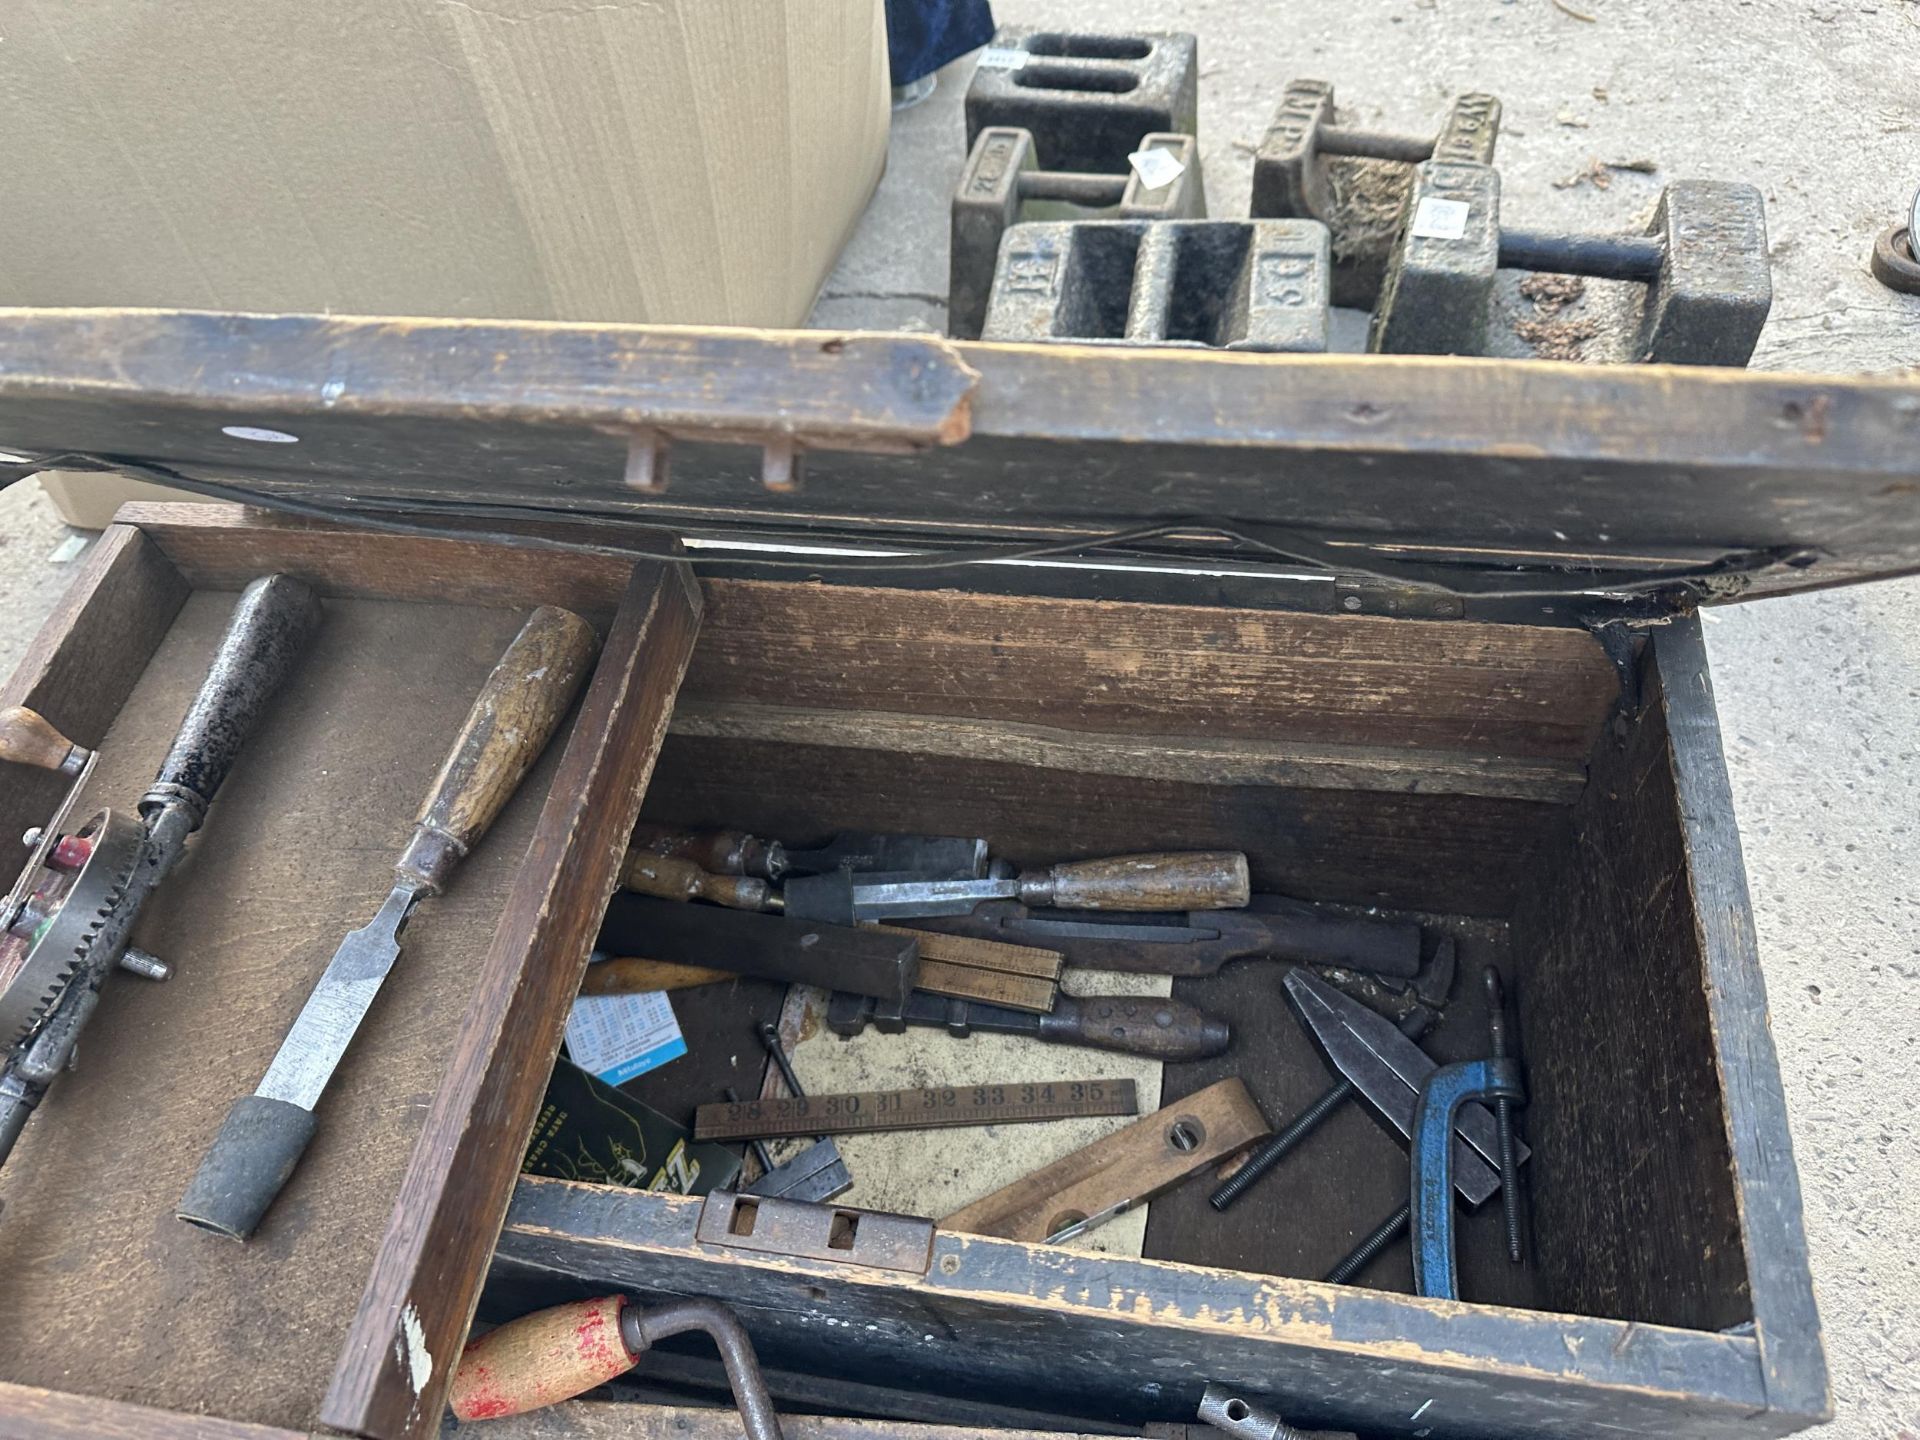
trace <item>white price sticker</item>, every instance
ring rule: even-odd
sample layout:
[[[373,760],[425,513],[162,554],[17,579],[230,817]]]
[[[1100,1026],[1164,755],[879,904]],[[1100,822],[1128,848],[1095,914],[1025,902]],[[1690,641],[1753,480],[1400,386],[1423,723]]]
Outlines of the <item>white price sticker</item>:
[[[1028,50],[1016,47],[988,46],[981,51],[978,66],[983,69],[1009,71],[1023,69],[1030,59]]]
[[[1411,237],[1421,239],[1456,240],[1464,237],[1471,210],[1469,203],[1461,200],[1429,195],[1422,198],[1416,208],[1410,228]]]
[[[1150,191],[1164,188],[1180,176],[1186,167],[1170,150],[1156,148],[1134,152],[1128,155],[1129,164],[1144,188]]]
[[[687,1053],[687,1047],[665,991],[626,995],[577,996],[566,1027],[567,1048],[574,1063],[607,1083],[616,1085],[645,1073]]]

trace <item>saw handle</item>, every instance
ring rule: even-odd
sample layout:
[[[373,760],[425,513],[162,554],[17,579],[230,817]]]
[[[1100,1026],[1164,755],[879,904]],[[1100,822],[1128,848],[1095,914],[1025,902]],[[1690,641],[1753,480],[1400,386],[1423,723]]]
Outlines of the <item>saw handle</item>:
[[[754,911],[765,910],[771,905],[771,890],[765,881],[734,874],[711,874],[688,858],[631,850],[622,871],[622,886],[638,893],[673,900],[699,899],[731,908]]]
[[[783,846],[777,841],[768,841],[737,830],[688,830],[644,822],[636,826],[632,841],[633,851],[685,859],[702,870],[715,875],[746,876],[778,881],[788,869]]]
[[[70,741],[39,713],[25,706],[13,706],[0,711],[0,760],[23,764],[71,776],[79,774],[92,752]]]
[[[255,580],[244,589],[212,664],[153,783],[137,807],[145,819],[158,811],[177,807],[188,816],[190,830],[197,827],[267,705],[293,668],[320,618],[320,601],[309,586],[290,575],[270,575]]]
[[[474,702],[419,814],[412,838],[396,869],[400,882],[425,895],[437,894],[455,867],[484,834],[547,745],[584,682],[599,648],[593,627],[570,611],[545,605],[535,610],[493,669]]]
[[[1076,909],[1173,911],[1237,908],[1246,906],[1251,896],[1247,857],[1238,851],[1142,854],[1060,864],[1019,876],[1020,898],[1027,905]]]

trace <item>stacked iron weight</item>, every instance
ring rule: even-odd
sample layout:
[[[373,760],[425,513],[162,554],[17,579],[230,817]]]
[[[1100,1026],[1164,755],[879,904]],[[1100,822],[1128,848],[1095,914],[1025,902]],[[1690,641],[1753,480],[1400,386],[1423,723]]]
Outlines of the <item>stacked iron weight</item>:
[[[965,103],[969,156],[953,201],[949,333],[960,338],[1191,347],[1277,353],[1328,350],[1333,306],[1371,311],[1365,348],[1379,353],[1480,355],[1612,363],[1747,364],[1772,302],[1763,199],[1751,184],[1680,178],[1665,186],[1645,227],[1621,233],[1571,233],[1519,226],[1504,207],[1495,159],[1502,105],[1489,93],[1462,94],[1417,134],[1365,129],[1339,122],[1332,85],[1314,79],[1289,82],[1255,157],[1248,217],[1208,219],[1196,130],[1197,40],[1186,33],[1079,34],[1004,26],[983,54]]]

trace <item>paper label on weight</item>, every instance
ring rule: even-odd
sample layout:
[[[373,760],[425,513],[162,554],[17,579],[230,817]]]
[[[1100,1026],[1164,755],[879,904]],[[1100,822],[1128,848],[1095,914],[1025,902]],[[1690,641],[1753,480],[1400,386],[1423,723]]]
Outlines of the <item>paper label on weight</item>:
[[[666,993],[658,991],[637,994],[576,997],[566,1028],[567,1052],[576,1065],[608,1083],[616,1085],[645,1073],[687,1053],[687,1046]]]
[[[1161,189],[1170,184],[1187,168],[1171,151],[1157,148],[1134,152],[1128,155],[1129,164],[1144,188],[1151,191]]]
[[[1465,234],[1471,208],[1469,203],[1461,200],[1430,195],[1422,198],[1416,208],[1410,227],[1411,237],[1421,239],[1454,240],[1462,238]]]
[[[988,46],[981,51],[977,66],[982,69],[1010,71],[1024,68],[1030,58],[1027,50],[1021,48]]]

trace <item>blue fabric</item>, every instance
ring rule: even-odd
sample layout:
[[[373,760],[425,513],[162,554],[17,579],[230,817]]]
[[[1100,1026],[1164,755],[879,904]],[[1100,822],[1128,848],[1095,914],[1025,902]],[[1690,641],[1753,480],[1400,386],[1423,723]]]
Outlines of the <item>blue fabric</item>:
[[[989,0],[886,0],[886,15],[892,85],[903,86],[988,43],[995,29]]]

